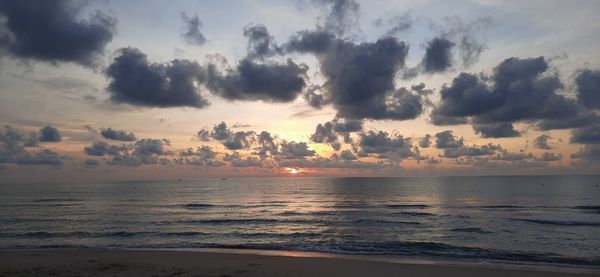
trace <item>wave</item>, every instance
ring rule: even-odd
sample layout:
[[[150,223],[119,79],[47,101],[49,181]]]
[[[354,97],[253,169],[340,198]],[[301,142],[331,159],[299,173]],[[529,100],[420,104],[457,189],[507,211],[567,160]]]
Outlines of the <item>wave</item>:
[[[395,214],[403,215],[414,216],[435,216],[436,214],[429,213],[425,212],[412,212],[405,211],[401,212],[396,212]]]
[[[548,225],[563,226],[600,226],[600,222],[575,221],[550,220],[540,219],[534,219],[514,218],[510,218],[510,220],[517,221],[519,221],[531,223]]]
[[[183,207],[188,208],[207,208],[214,207],[217,205],[210,204],[198,203],[193,203],[191,204],[187,204],[183,205]]]
[[[42,199],[39,199],[31,201],[36,203],[43,202],[79,202],[84,201],[83,199],[67,198],[46,198]]]
[[[431,207],[429,205],[419,204],[388,204],[390,205],[385,205],[385,207],[390,208],[398,209],[399,208],[408,208],[423,209]]]
[[[524,209],[531,208],[527,206],[515,205],[484,205],[482,206],[478,206],[479,208],[492,209]]]
[[[590,212],[600,213],[600,206],[589,206],[585,205],[583,206],[576,206],[572,207],[573,209],[582,210]]]
[[[490,231],[486,231],[480,228],[468,227],[466,228],[457,228],[449,229],[449,231],[454,232],[473,233],[487,234],[494,233]]]

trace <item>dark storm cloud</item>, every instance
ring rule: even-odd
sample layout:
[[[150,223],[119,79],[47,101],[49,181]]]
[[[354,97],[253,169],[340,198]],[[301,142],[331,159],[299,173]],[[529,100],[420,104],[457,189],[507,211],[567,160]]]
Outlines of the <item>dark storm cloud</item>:
[[[573,129],[570,141],[571,143],[586,144],[600,144],[600,125],[595,125],[591,126]]]
[[[452,50],[455,44],[449,40],[445,38],[437,37],[428,42],[425,50],[425,54],[422,61],[422,66],[424,71],[429,73],[442,72],[453,66],[452,65]]]
[[[47,149],[41,149],[35,152],[30,151],[27,147],[33,147],[37,145],[37,137],[33,134],[23,134],[10,126],[6,125],[1,133],[0,131],[0,164],[10,163],[20,165],[47,165],[59,167],[63,164],[63,160],[69,158],[65,156],[60,156],[56,153]]]
[[[548,145],[548,141],[551,137],[550,136],[546,134],[542,134],[534,139],[533,142],[534,147],[538,149],[543,149],[548,150],[552,148]]]
[[[229,70],[224,74],[217,70],[213,64],[208,67],[208,80],[206,84],[207,88],[214,94],[229,100],[254,101],[259,100],[267,102],[290,102],[296,99],[302,92],[306,84],[305,78],[308,67],[304,64],[297,64],[290,59],[283,63],[274,63],[270,62],[260,63],[255,62],[249,59],[242,59],[235,69]]]
[[[121,141],[135,141],[136,139],[135,135],[131,132],[127,132],[123,130],[116,130],[109,128],[105,128],[107,129],[101,129],[100,133],[104,138],[112,140]]]
[[[428,148],[430,147],[432,142],[431,141],[432,136],[428,134],[426,134],[419,142],[419,147],[424,148]]]
[[[192,16],[187,16],[186,13],[182,13],[181,17],[184,23],[184,31],[180,34],[184,41],[192,45],[200,46],[206,43],[206,39],[200,30],[202,26],[202,23],[199,18],[197,14],[193,14]]]
[[[0,16],[4,17],[5,22],[0,25],[0,48],[11,55],[19,58],[30,59],[54,63],[59,62],[72,62],[87,66],[94,66],[98,58],[104,51],[105,45],[112,40],[116,23],[114,18],[102,13],[98,12],[88,16],[82,14],[83,2],[78,1],[58,0],[39,1],[31,0],[21,0],[17,1],[3,0],[0,3]]]
[[[244,27],[243,34],[248,39],[247,54],[248,59],[253,59],[257,58],[260,59],[271,56],[280,52],[281,50],[277,45],[272,35],[271,36],[267,29],[264,25],[253,25]]]
[[[464,140],[461,136],[461,138],[456,137],[451,130],[445,130],[447,131],[440,132],[435,134],[436,140],[436,148],[440,149],[459,148],[463,146],[464,144]]]
[[[105,72],[110,81],[108,90],[111,94],[111,100],[135,105],[161,107],[189,106],[199,108],[206,107],[210,103],[198,93],[196,83],[205,81],[206,75],[204,68],[195,62],[184,60],[174,60],[166,64],[150,63],[146,55],[136,48],[121,48],[117,56],[110,65]]]
[[[426,100],[423,95],[415,91],[404,88],[396,88],[394,82],[396,74],[404,65],[408,49],[406,44],[390,37],[380,39],[375,42],[364,42],[358,44],[329,35],[322,31],[306,31],[298,33],[290,39],[285,48],[290,52],[311,53],[316,55],[320,62],[320,71],[327,80],[324,85],[310,89],[305,97],[312,106],[319,107],[331,103],[337,111],[340,118],[359,119],[391,119],[402,120],[415,118],[421,114]]]
[[[364,155],[375,154],[383,155],[389,158],[400,159],[410,157],[414,157],[417,155],[414,151],[410,138],[406,138],[401,135],[390,135],[389,133],[381,131],[377,132],[373,131],[368,131],[359,134],[360,139],[358,143],[359,151],[359,155],[366,156]]]
[[[287,142],[281,142],[281,152],[282,158],[287,159],[302,159],[308,157],[316,156],[316,152],[308,147],[307,143],[303,142],[293,142],[295,141]]]
[[[520,132],[516,131],[511,123],[499,123],[495,124],[477,124],[472,126],[476,134],[480,134],[481,138],[497,138],[514,137],[518,137],[521,135]]]
[[[577,94],[579,103],[585,107],[591,109],[600,109],[600,70],[593,70],[585,69],[578,73],[575,81],[577,86]]]
[[[62,137],[60,133],[57,128],[53,127],[54,126],[47,125],[39,130],[39,141],[44,142],[58,142],[62,141]]]
[[[482,124],[524,122],[537,122],[540,129],[569,128],[585,125],[597,120],[597,116],[591,115],[589,111],[581,108],[576,101],[565,97],[557,92],[564,87],[556,75],[547,73],[548,65],[543,57],[525,59],[515,58],[508,58],[495,67],[492,76],[477,75],[462,73],[455,78],[450,85],[446,85],[440,90],[441,96],[441,102],[432,112],[431,118],[433,123],[437,125],[458,124],[465,123],[470,118],[477,126]]]

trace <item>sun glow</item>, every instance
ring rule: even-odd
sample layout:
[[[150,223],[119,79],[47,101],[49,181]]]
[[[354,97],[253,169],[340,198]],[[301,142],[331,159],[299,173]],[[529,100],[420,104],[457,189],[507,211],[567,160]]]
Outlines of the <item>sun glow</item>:
[[[299,168],[287,167],[283,169],[285,170],[284,171],[290,174],[295,175],[301,173],[301,170]]]

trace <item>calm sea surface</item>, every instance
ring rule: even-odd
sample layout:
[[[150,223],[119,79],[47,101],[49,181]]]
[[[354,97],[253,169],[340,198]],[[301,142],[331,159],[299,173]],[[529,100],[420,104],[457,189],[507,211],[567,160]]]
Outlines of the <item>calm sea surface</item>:
[[[161,182],[128,182],[60,185],[52,184],[0,184],[0,249],[47,248],[241,248],[289,250],[388,256],[434,260],[600,268],[600,176],[523,176],[517,177],[377,178],[299,178],[206,180]]]

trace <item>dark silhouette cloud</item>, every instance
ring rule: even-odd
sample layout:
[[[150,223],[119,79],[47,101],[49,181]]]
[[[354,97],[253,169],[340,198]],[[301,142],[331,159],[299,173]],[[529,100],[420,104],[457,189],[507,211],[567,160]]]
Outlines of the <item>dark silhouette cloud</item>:
[[[40,129],[39,134],[39,141],[44,142],[58,142],[62,141],[62,137],[60,133],[57,128],[56,128],[52,126],[48,125]]]
[[[37,136],[34,134],[23,134],[10,126],[6,125],[1,133],[0,131],[0,164],[5,164],[7,163],[21,165],[48,165],[56,167],[62,166],[63,160],[69,158],[64,156],[60,156],[56,153],[47,149],[43,149],[33,152],[27,148],[37,146]]]
[[[214,139],[220,141],[227,149],[234,150],[249,149],[255,140],[255,133],[252,131],[244,131],[232,132],[227,126],[226,122],[221,122],[213,127],[213,130],[210,135]]]
[[[431,145],[432,144],[431,139],[432,136],[428,134],[426,134],[419,142],[419,147],[424,148],[429,148]]]
[[[485,156],[493,155],[499,151],[505,150],[499,145],[494,145],[490,143],[490,144],[480,146],[476,145],[468,146],[463,146],[452,148],[445,148],[443,154],[444,157],[449,158],[470,157]]]
[[[100,141],[96,141],[91,144],[92,145],[84,148],[84,153],[91,156],[96,156],[115,155],[121,151],[125,151],[129,148],[126,146],[122,146],[112,145],[108,143]]]
[[[198,131],[196,135],[197,139],[201,141],[209,141],[210,139],[210,133],[209,131],[205,129],[202,129]]]
[[[303,142],[293,142],[295,141],[287,142],[285,141],[281,143],[281,157],[285,159],[302,159],[308,157],[316,156],[316,152],[308,147],[307,143]]]
[[[542,134],[534,139],[533,142],[534,147],[538,149],[543,149],[548,150],[552,148],[548,145],[548,141],[551,137],[550,136],[546,134]]]
[[[440,132],[435,134],[436,140],[436,148],[441,149],[459,148],[463,146],[464,146],[464,140],[461,136],[461,138],[454,136],[453,131],[449,130],[445,130],[447,131]]]
[[[572,130],[572,135],[570,141],[571,143],[586,144],[600,144],[600,125],[593,125]]]
[[[593,70],[585,69],[578,73],[575,81],[577,86],[577,94],[579,103],[585,107],[591,109],[600,109],[600,70]]]
[[[437,125],[465,124],[469,118],[476,125],[521,122],[537,122],[538,128],[545,129],[571,128],[589,124],[598,118],[580,106],[577,102],[558,93],[558,90],[564,88],[557,75],[547,73],[548,65],[543,57],[525,59],[515,58],[508,58],[495,67],[492,76],[477,75],[462,73],[455,78],[450,85],[446,85],[440,90],[441,102],[432,112],[431,118],[433,123]]]
[[[456,45],[448,39],[441,37],[437,37],[428,42],[425,50],[425,54],[422,61],[422,66],[424,71],[429,73],[442,72],[453,66],[452,65],[452,48]]]
[[[357,156],[353,154],[350,150],[344,150],[340,153],[339,157],[344,160],[357,160],[358,158]]]
[[[275,137],[268,132],[266,131],[262,131],[257,137],[259,146],[256,153],[254,153],[258,155],[263,159],[265,158],[269,155],[273,156],[279,154],[279,146],[275,140]]]
[[[109,128],[105,128],[107,129],[101,129],[100,133],[104,138],[112,140],[123,141],[135,141],[136,139],[135,135],[131,132],[127,132],[123,130],[116,130]]]
[[[258,63],[248,59],[242,59],[235,69],[229,70],[223,74],[213,65],[209,65],[208,70],[208,80],[206,84],[207,88],[214,94],[229,100],[253,101],[260,100],[267,102],[290,102],[296,99],[302,92],[306,85],[305,79],[308,68],[305,64],[297,64],[290,59],[285,63],[270,63],[272,62]]]
[[[211,147],[207,146],[197,147],[196,151],[191,148],[189,148],[183,151],[179,152],[179,156],[182,157],[183,163],[190,165],[196,166],[200,166],[219,167],[224,165],[224,163],[215,159],[217,157],[217,153]]]
[[[181,17],[184,23],[184,30],[181,34],[181,36],[188,44],[200,46],[206,43],[206,39],[200,30],[202,26],[202,23],[199,18],[197,14],[193,14],[192,16],[187,16],[186,13],[182,13]]]
[[[205,69],[195,62],[184,60],[174,60],[166,64],[149,63],[146,55],[136,48],[123,48],[118,51],[119,55],[112,62],[105,72],[110,81],[108,90],[111,94],[111,100],[135,105],[159,107],[166,107],[187,106],[201,108],[206,106],[210,103],[200,95],[195,82],[205,82],[206,74]]]
[[[53,63],[62,62],[72,62],[87,66],[95,66],[98,57],[103,54],[106,44],[112,40],[116,23],[114,18],[100,12],[95,13],[88,17],[82,16],[83,2],[78,1],[60,0],[39,1],[31,0],[21,0],[17,1],[3,0],[0,3],[0,16],[5,18],[5,23],[0,25],[0,48],[11,55],[18,58],[31,59]]]
[[[373,43],[367,42],[356,44],[349,41],[337,38],[322,31],[304,31],[298,33],[290,39],[285,48],[290,52],[311,53],[316,55],[320,62],[321,73],[327,80],[324,85],[315,87],[308,91],[305,97],[312,106],[319,107],[331,103],[338,112],[337,116],[341,118],[358,119],[391,119],[400,120],[417,118],[423,111],[423,106],[426,101],[423,95],[415,91],[404,88],[396,88],[394,82],[396,74],[404,65],[408,48],[406,44],[390,37],[380,39]]]
[[[499,123],[495,124],[477,124],[472,126],[476,134],[480,134],[481,138],[497,138],[514,137],[518,137],[521,135],[520,132],[516,131],[511,123]]]
[[[418,154],[414,152],[410,137],[406,138],[401,135],[394,136],[382,131],[377,132],[373,131],[368,131],[359,134],[360,139],[358,144],[359,152],[359,156],[368,156],[371,154],[379,154],[379,157],[382,157],[394,159],[401,159],[410,157],[414,157]]]
[[[326,143],[331,145],[335,150],[339,150],[341,146],[338,140],[338,136],[334,129],[332,122],[327,122],[323,124],[318,124],[316,128],[314,133],[310,137],[310,141],[317,143]]]

